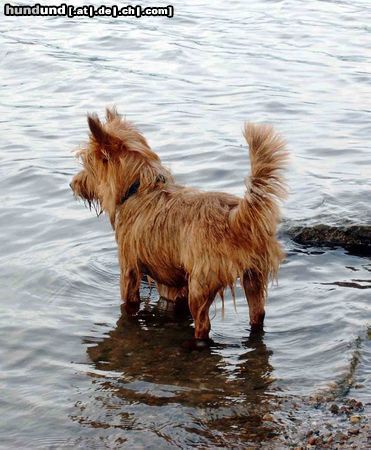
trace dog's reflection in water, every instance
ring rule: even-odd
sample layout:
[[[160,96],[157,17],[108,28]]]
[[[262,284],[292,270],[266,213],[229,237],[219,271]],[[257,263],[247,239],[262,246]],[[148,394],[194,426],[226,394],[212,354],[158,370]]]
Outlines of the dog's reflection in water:
[[[87,352],[96,370],[92,372],[96,386],[96,397],[99,401],[100,407],[109,410],[120,404],[121,414],[130,414],[130,428],[139,422],[137,416],[127,411],[133,411],[133,405],[139,405],[143,408],[156,406],[167,407],[171,410],[174,404],[178,405],[178,413],[182,416],[180,408],[186,408],[202,426],[205,433],[215,433],[237,432],[240,437],[245,434],[245,438],[262,441],[269,435],[275,435],[277,425],[263,420],[263,416],[275,408],[271,403],[272,385],[272,367],[269,362],[270,352],[265,345],[263,332],[250,334],[241,344],[232,346],[224,343],[212,345],[208,348],[194,350],[188,347],[187,343],[192,337],[191,318],[186,306],[179,304],[175,311],[173,303],[161,300],[155,304],[147,304],[134,316],[128,316],[124,308],[115,328],[101,341],[88,347]],[[174,416],[175,425],[183,427]],[[167,410],[161,409],[163,415]],[[142,426],[145,419],[141,417]]]

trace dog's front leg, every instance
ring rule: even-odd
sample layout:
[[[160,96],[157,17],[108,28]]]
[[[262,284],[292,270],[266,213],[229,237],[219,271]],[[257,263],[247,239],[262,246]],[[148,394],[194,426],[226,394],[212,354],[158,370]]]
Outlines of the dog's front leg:
[[[248,303],[249,308],[250,322],[252,330],[259,330],[263,328],[265,313],[265,301],[268,279],[266,274],[259,273],[253,270],[246,270],[243,275],[243,286]]]
[[[193,279],[189,281],[189,292],[188,299],[189,307],[194,321],[195,329],[195,339],[206,340],[208,339],[211,326],[209,316],[209,309],[214,299],[218,289],[210,289],[210,285],[206,280],[202,283],[197,280]]]
[[[188,295],[187,286],[182,287],[180,288],[174,287],[170,287],[163,284],[157,283],[157,288],[159,295],[167,300],[174,302],[178,301],[179,300],[187,299]]]
[[[134,314],[139,311],[140,299],[139,289],[140,285],[140,274],[134,269],[125,269],[121,268],[120,283],[121,297],[124,302],[126,310],[128,314]]]

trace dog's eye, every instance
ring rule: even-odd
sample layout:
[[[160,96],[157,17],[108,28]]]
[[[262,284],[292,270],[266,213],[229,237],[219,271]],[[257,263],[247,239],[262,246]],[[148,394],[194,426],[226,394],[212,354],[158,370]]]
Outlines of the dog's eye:
[[[102,157],[102,161],[104,164],[108,163],[108,159],[104,157],[103,159]]]

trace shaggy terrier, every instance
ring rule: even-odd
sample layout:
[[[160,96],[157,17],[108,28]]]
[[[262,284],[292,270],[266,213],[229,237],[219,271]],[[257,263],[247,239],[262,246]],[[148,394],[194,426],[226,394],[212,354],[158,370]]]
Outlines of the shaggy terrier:
[[[262,329],[265,312],[265,303],[269,279],[275,278],[284,254],[276,237],[276,229],[280,219],[279,200],[285,196],[286,191],[281,172],[285,165],[287,157],[283,140],[275,133],[272,127],[264,125],[245,124],[244,133],[250,152],[251,174],[246,183],[247,189],[243,198],[220,192],[206,192],[177,184],[169,170],[163,165],[158,155],[152,150],[144,137],[132,124],[121,117],[115,109],[107,109],[105,123],[101,122],[97,115],[88,115],[90,133],[87,145],[76,153],[84,167],[72,180],[71,187],[75,195],[107,214],[115,233],[119,252],[121,296],[129,313],[137,312],[140,300],[139,289],[142,276],[146,275],[156,281],[160,295],[173,301],[186,298],[194,321],[196,340],[207,340],[210,332],[209,308],[218,293],[222,297],[227,286],[233,290],[238,277],[242,283],[248,303],[251,328]]]

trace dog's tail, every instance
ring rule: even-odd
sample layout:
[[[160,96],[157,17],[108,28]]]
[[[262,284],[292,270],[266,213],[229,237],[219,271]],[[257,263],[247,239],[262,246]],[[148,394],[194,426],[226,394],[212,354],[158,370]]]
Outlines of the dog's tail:
[[[240,236],[246,233],[247,229],[253,232],[259,226],[258,235],[263,229],[270,234],[274,232],[279,218],[279,200],[286,197],[286,187],[282,174],[282,170],[286,165],[288,154],[285,148],[285,143],[281,137],[277,134],[271,126],[246,123],[244,130],[244,136],[248,144],[250,157],[251,169],[251,173],[250,177],[246,179],[246,184],[247,190],[236,209],[233,209],[230,217],[232,229],[237,232]]]

